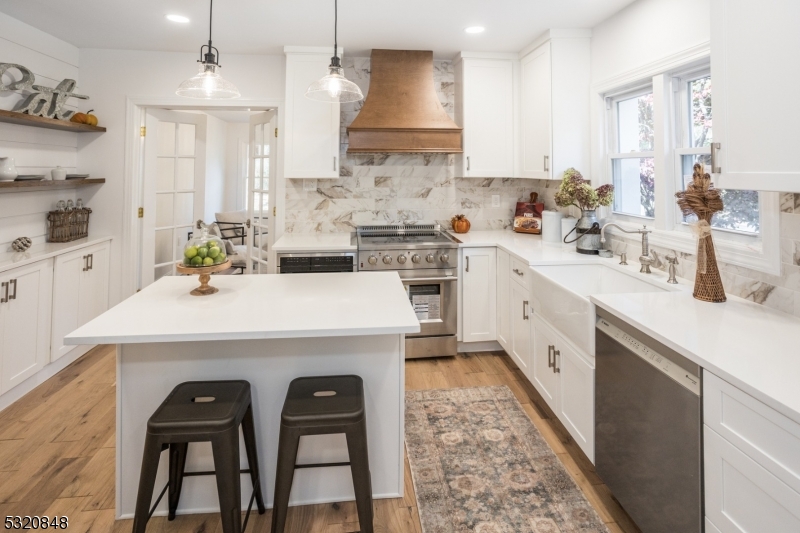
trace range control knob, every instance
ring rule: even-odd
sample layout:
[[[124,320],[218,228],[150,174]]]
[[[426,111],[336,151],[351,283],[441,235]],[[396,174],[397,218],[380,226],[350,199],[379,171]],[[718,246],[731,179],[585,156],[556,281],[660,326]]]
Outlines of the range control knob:
[[[447,263],[449,260],[449,255],[445,253],[445,254],[440,255],[440,261],[444,263]]]
[[[399,264],[405,264],[407,260],[407,258],[406,256],[401,254],[402,255],[398,255],[397,260]]]
[[[434,255],[432,254],[428,254],[426,257],[426,261],[429,263],[433,263],[435,259]]]
[[[388,265],[392,263],[392,257],[388,255],[385,255],[383,258],[383,263]]]
[[[413,254],[412,258],[411,258],[413,263],[418,264],[416,263],[420,263],[421,259],[419,255],[417,254]]]
[[[370,257],[369,255],[368,262],[369,264],[373,265],[377,264],[377,257],[373,255],[371,255]]]

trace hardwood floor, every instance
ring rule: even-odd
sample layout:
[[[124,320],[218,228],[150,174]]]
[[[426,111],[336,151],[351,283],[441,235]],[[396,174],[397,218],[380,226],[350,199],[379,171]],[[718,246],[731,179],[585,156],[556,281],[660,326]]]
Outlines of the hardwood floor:
[[[0,414],[0,520],[9,515],[68,516],[70,533],[97,532],[129,532],[133,521],[114,521],[115,417],[115,360],[113,347],[98,347]],[[631,533],[639,531],[594,472],[592,465],[508,356],[502,353],[460,354],[455,358],[407,361],[406,366],[406,386],[408,390],[496,385],[509,386],[533,421],[611,531]],[[339,503],[290,508],[286,533],[347,533],[359,531],[354,502]],[[405,498],[375,501],[375,532],[421,532],[411,478],[406,462]],[[222,533],[217,514],[178,516],[174,522],[155,516],[148,525],[148,532],[171,533]],[[270,511],[263,515],[253,514],[247,532],[268,533],[270,528]]]

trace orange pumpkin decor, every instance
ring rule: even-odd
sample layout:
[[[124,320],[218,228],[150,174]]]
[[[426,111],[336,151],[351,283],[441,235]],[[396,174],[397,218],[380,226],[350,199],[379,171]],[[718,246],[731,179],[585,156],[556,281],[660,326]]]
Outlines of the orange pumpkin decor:
[[[471,225],[469,221],[464,214],[458,214],[451,219],[452,228],[455,233],[461,233],[459,234],[467,233],[470,229]]]
[[[91,114],[93,110],[91,110],[87,113],[75,113],[70,119],[71,122],[81,124],[85,124],[93,126],[98,126],[98,120],[95,115]]]

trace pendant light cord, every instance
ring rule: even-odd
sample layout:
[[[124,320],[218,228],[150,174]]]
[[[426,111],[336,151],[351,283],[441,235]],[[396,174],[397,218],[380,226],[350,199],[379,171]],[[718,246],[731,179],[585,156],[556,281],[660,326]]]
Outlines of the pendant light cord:
[[[334,57],[338,57],[338,0],[335,0],[335,44]]]
[[[213,0],[210,0],[210,6],[209,27],[209,47],[211,46],[212,42],[212,28],[213,6]]]

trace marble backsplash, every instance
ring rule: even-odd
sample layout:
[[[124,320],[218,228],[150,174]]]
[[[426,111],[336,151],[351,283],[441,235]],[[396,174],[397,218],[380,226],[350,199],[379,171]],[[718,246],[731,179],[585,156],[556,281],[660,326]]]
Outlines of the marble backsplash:
[[[347,128],[360,111],[363,102],[341,105],[341,162],[339,179],[318,180],[315,190],[304,190],[304,180],[286,180],[286,214],[285,231],[299,233],[352,231],[357,225],[402,223],[437,222],[448,228],[453,215],[464,214],[470,220],[473,229],[502,229],[510,226],[516,202],[542,186],[537,180],[506,178],[455,178],[454,154],[389,154],[347,155]],[[434,86],[444,109],[452,118],[454,111],[454,74],[452,61],[434,61]],[[369,87],[369,58],[343,58],[343,65],[346,78],[358,84],[366,95]],[[499,206],[492,204],[493,196],[499,196]]]

